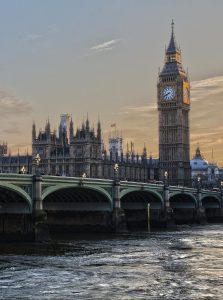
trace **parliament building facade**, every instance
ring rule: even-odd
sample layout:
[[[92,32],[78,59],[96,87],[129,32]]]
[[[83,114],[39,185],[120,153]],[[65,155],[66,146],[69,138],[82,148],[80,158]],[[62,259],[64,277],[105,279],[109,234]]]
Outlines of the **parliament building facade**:
[[[102,178],[113,179],[118,177],[121,180],[126,180],[146,182],[153,182],[158,180],[158,160],[151,157],[147,157],[147,151],[145,145],[140,154],[136,153],[134,149],[134,144],[127,145],[126,151],[123,150],[123,139],[115,131],[110,135],[108,143],[108,150],[106,150],[102,137],[101,123],[98,122],[96,131],[91,127],[88,118],[74,133],[74,126],[73,121],[69,114],[63,114],[60,118],[58,133],[55,130],[51,132],[51,126],[49,120],[46,122],[45,129],[37,132],[35,122],[32,127],[32,155],[27,154],[23,155],[18,154],[14,155],[7,154],[7,144],[0,145],[0,172],[7,173],[25,173],[34,174],[37,172],[43,175],[80,177]],[[35,159],[38,154],[40,158],[38,167]]]
[[[68,113],[61,116],[58,136],[55,131],[51,133],[50,122],[47,121],[44,131],[40,131],[36,135],[36,127],[33,123],[32,134],[32,153],[33,159],[38,153],[41,158],[39,168],[42,174],[48,174],[53,175],[82,177],[84,176],[94,178],[103,178],[112,179],[115,175],[115,167],[118,168],[116,175],[123,180],[128,180],[148,182],[148,180],[158,179],[158,160],[147,157],[147,152],[145,146],[140,155],[134,152],[133,142],[124,154],[122,143],[122,137],[118,136],[115,132],[109,138],[109,149],[106,151],[102,137],[101,125],[98,121],[96,131],[90,127],[88,118],[82,124],[80,128],[77,128],[75,134],[73,122]],[[33,168],[36,168],[34,163]]]

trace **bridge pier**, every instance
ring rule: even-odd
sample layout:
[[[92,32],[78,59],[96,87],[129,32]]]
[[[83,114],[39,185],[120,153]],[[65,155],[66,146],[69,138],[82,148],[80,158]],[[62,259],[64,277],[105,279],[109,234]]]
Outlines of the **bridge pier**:
[[[168,227],[173,227],[175,224],[173,216],[173,210],[170,206],[170,200],[169,202],[170,197],[169,186],[165,184],[164,185],[164,209],[165,227],[170,228]]]
[[[206,224],[207,222],[206,223],[206,218],[205,207],[203,207],[201,198],[202,198],[201,190],[202,189],[198,188],[197,197],[197,202],[198,204],[196,210],[196,221],[200,224]]]
[[[33,219],[33,228],[34,240],[38,242],[42,241],[46,241],[50,240],[49,229],[48,230],[47,219],[47,215],[45,211],[43,210],[42,195],[42,176],[38,175],[33,175],[32,181],[33,192],[32,190],[33,200],[33,213],[32,211]]]
[[[148,203],[147,206],[147,219],[148,225],[147,223],[148,228],[148,232],[150,232],[151,227],[150,224],[150,203]]]
[[[120,181],[118,180],[114,180],[113,189],[113,206],[112,219],[115,232],[125,232],[127,231],[125,215],[125,211],[121,208],[120,193]]]

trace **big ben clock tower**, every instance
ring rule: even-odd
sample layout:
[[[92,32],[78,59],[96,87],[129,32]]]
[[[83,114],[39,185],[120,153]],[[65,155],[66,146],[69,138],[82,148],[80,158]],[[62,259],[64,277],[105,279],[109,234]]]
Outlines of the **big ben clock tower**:
[[[174,185],[178,185],[191,186],[191,180],[190,158],[189,123],[190,99],[190,85],[187,74],[184,70],[181,61],[181,52],[175,41],[174,30],[174,23],[172,20],[171,27],[172,27],[171,38],[165,54],[165,63],[163,68],[159,75],[157,88],[158,92],[159,129],[159,149],[160,179],[164,181],[164,174],[168,174],[168,183]]]

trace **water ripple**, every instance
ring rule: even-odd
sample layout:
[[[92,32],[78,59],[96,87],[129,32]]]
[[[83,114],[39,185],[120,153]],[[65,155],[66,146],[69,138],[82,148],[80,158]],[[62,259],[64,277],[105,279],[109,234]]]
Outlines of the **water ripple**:
[[[60,240],[50,244],[37,244],[3,245],[0,249],[0,299],[7,299],[129,299],[158,299],[181,300],[212,299],[217,300],[223,299],[223,225],[207,225],[209,226],[186,227],[170,232],[165,231],[152,233],[137,233],[103,237],[99,236],[93,236],[83,239]]]

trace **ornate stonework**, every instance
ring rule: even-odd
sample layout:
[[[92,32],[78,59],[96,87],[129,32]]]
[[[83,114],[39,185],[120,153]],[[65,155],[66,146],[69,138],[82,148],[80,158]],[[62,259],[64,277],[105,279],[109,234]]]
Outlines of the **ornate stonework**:
[[[158,179],[158,159],[147,158],[147,153],[145,145],[141,155],[134,152],[133,142],[131,145],[131,149],[124,153],[121,144],[118,149],[110,147],[108,153],[105,149],[102,138],[101,125],[98,121],[96,133],[90,126],[88,118],[74,134],[73,121],[64,115],[62,115],[63,119],[62,126],[60,121],[59,132],[58,136],[55,131],[51,132],[49,120],[47,122],[44,131],[40,131],[36,135],[36,128],[34,123],[32,131],[32,153],[33,159],[38,153],[41,158],[39,166],[39,170],[41,174],[46,174],[64,176],[70,176],[79,177],[83,176],[94,178],[104,178],[113,179],[115,175],[114,170],[114,165],[118,163],[118,177],[123,180],[127,180],[148,182],[150,180]],[[117,137],[112,139],[119,141],[121,137]],[[33,174],[35,171],[35,166],[33,163]]]

